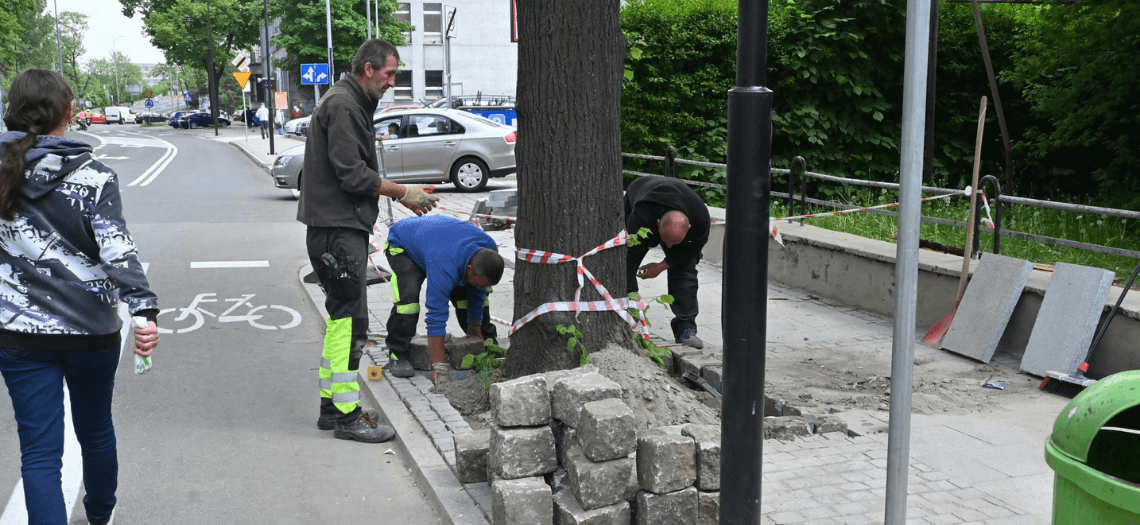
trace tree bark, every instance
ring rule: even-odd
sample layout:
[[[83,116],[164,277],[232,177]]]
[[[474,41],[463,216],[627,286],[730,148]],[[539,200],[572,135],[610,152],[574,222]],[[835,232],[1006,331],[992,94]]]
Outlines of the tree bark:
[[[542,250],[578,257],[613,238],[624,227],[620,149],[620,102],[625,42],[620,30],[618,2],[602,0],[565,0],[542,2],[519,2],[518,91],[517,95],[518,139],[517,143],[519,215],[515,233],[518,248]],[[510,377],[578,366],[580,355],[567,353],[567,337],[557,333],[557,324],[577,326],[589,351],[599,350],[612,343],[632,345],[629,327],[616,312],[544,313],[511,336],[511,348],[503,371]],[[520,318],[546,302],[572,301],[577,283],[574,263],[551,265],[516,260],[514,318]],[[584,259],[585,265],[616,299],[625,296],[625,246],[607,249]],[[602,299],[587,278],[580,297],[583,302]]]

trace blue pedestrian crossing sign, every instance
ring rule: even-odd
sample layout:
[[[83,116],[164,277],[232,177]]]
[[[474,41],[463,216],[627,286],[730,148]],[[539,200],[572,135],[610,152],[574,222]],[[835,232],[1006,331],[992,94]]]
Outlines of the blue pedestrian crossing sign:
[[[315,64],[301,64],[301,73],[302,85],[330,84],[329,76],[328,64],[324,63],[319,63]]]

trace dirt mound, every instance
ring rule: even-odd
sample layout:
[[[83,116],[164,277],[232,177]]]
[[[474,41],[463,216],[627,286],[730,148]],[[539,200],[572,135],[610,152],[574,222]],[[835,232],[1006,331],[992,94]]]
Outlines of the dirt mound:
[[[719,411],[705,404],[708,400],[701,401],[704,393],[698,394],[682,385],[646,357],[619,346],[610,346],[602,350],[590,354],[591,364],[597,366],[602,375],[619,384],[623,390],[623,401],[634,411],[638,430],[685,423],[720,424]]]
[[[489,393],[475,377],[464,380],[447,382],[433,387],[432,392],[444,395],[448,399],[452,406],[464,416],[469,416],[490,410]]]

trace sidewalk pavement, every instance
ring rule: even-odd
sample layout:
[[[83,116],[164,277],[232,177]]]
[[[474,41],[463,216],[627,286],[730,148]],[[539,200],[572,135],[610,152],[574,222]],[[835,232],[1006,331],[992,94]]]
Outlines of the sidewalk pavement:
[[[985,413],[912,415],[907,506],[908,523],[918,525],[979,523],[1009,525],[1050,523],[1053,474],[1044,461],[1044,444],[1054,419],[1069,400],[1057,396],[1043,395]],[[851,410],[839,413],[860,436],[849,437],[827,434],[787,441],[769,440],[764,443],[762,506],[764,524],[882,524],[884,516],[889,413],[871,410]],[[379,408],[398,433],[397,446],[446,524],[489,524],[492,496],[488,483],[459,484],[453,472],[455,457],[452,434],[470,431],[470,427],[442,395],[430,393],[431,380],[422,374],[407,380],[386,376],[382,381],[367,381],[362,372],[361,383],[367,401]],[[889,360],[892,343],[892,320],[822,300],[792,289],[770,284],[768,309],[767,350],[770,354],[794,351],[793,343],[854,349]],[[717,355],[721,346],[721,267],[703,261],[699,266],[699,336],[707,343],[706,353]],[[375,342],[360,369],[388,362],[382,345],[391,304],[391,288],[381,283],[369,288],[369,339]],[[481,193],[463,194],[444,184],[436,192],[443,199],[437,213],[466,219]],[[493,317],[511,319],[514,265],[510,265],[491,296]],[[253,135],[247,143],[239,128],[222,139],[269,165],[268,141]],[[390,222],[412,215],[396,204],[391,218],[383,207],[372,242],[382,246]],[[649,310],[654,334],[670,341],[669,313],[660,308]],[[500,252],[513,264],[514,240],[512,231],[488,232],[500,244]],[[915,343],[915,358],[959,360],[963,358]],[[642,296],[666,294],[664,278],[642,282]],[[323,315],[324,296],[317,285],[302,283]],[[302,142],[278,136],[277,153]],[[513,186],[512,180],[495,179],[487,191]],[[664,255],[654,249],[645,260],[659,260]],[[452,315],[449,332],[462,333]],[[379,253],[373,262],[386,266]],[[312,271],[307,267],[300,270],[299,278]],[[418,332],[427,332],[422,317]]]

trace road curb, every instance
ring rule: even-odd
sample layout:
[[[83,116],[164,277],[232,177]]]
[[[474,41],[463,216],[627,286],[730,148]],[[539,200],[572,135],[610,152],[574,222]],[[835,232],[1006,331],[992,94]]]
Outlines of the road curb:
[[[262,161],[257,155],[246,148],[236,141],[227,141],[227,143],[241,151],[255,163],[257,164],[268,173],[271,172],[271,164]]]
[[[386,378],[379,381],[369,381],[364,374],[359,374],[358,379],[364,399],[379,411],[383,423],[391,425],[396,431],[396,437],[393,442],[399,450],[417,482],[433,506],[443,523],[450,525],[488,525],[488,521],[465,488],[459,481],[422,427],[407,409]],[[312,272],[312,266],[307,264],[299,270],[298,279],[308,296],[323,318],[329,317],[324,305],[324,294],[316,283],[305,283],[303,277]],[[366,353],[364,357],[371,359]]]

